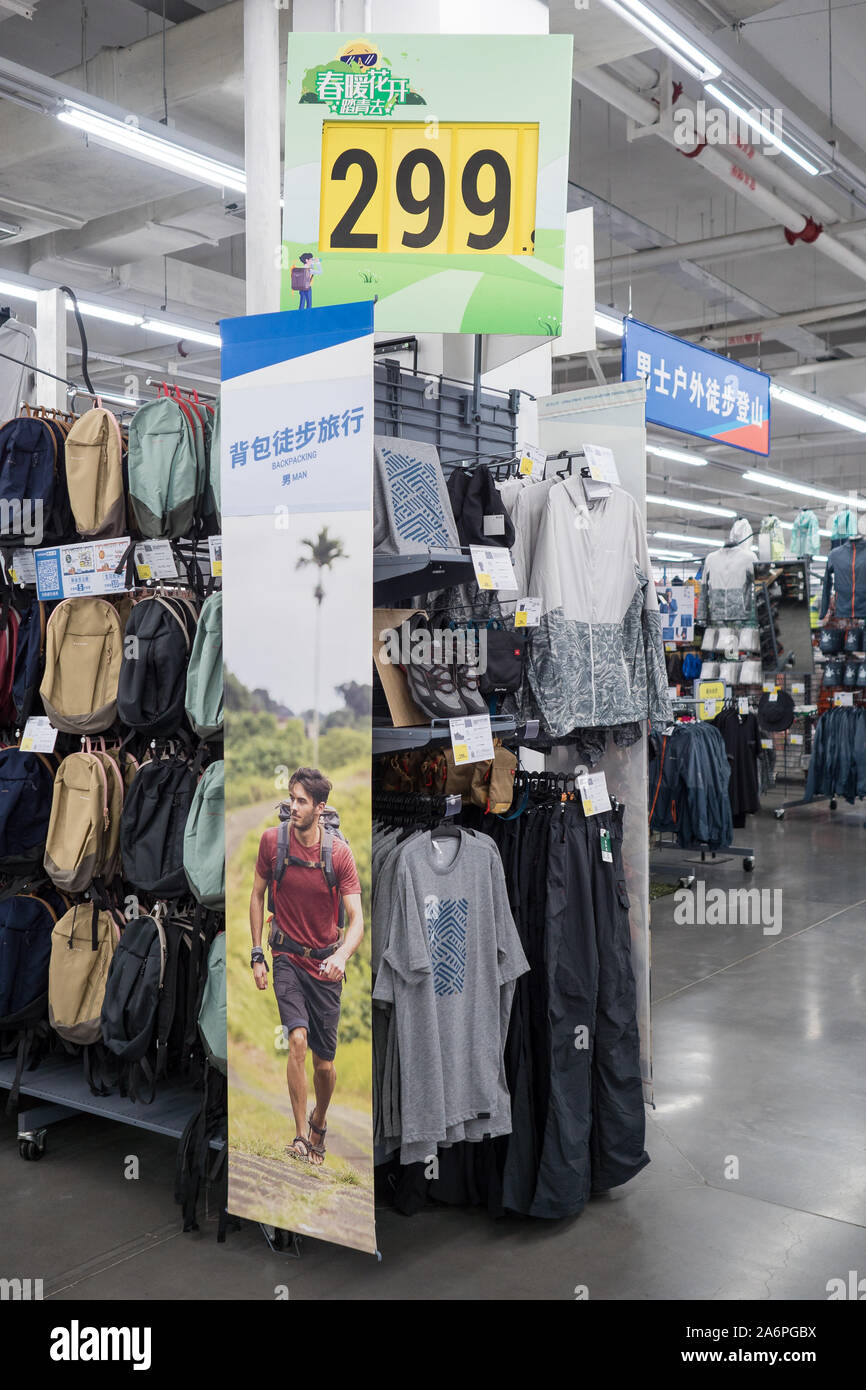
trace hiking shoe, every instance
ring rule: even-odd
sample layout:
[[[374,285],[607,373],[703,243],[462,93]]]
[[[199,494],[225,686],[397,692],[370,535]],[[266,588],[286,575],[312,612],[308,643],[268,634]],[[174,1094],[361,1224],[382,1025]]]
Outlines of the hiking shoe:
[[[465,705],[467,713],[471,715],[485,714],[489,712],[487,703],[479,687],[480,675],[477,667],[457,664],[455,668],[455,679],[457,690]]]
[[[465,704],[458,690],[453,671],[442,662],[410,660],[402,669],[407,678],[409,691],[418,707],[431,718],[456,718],[467,713]],[[408,630],[409,637],[420,628],[428,628],[426,615],[415,614],[401,625]]]

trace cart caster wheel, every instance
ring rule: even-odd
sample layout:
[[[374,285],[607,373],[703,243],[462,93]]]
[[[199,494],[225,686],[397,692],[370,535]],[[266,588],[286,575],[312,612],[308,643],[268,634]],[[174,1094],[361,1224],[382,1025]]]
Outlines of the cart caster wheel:
[[[747,872],[752,872],[755,867],[755,857],[747,857],[743,859],[743,869]]]
[[[829,810],[837,810],[837,800],[835,797],[830,799],[829,804]]]
[[[44,1144],[41,1146],[33,1140],[21,1140],[19,1143],[19,1156],[23,1159],[30,1161],[36,1161],[42,1158],[45,1152],[45,1148]]]
[[[784,820],[785,817],[785,813],[784,809],[775,809],[774,814],[775,818],[780,821]]]

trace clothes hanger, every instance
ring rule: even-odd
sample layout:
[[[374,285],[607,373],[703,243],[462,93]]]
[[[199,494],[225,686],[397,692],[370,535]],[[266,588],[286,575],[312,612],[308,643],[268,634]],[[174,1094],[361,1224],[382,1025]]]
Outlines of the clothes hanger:
[[[0,307],[0,327],[1,327],[12,318],[12,311],[9,306]]]

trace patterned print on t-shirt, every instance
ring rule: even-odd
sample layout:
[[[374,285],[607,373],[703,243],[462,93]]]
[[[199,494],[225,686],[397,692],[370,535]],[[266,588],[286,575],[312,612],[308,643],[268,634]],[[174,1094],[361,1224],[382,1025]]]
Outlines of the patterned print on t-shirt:
[[[442,996],[462,994],[465,980],[467,919],[468,915],[468,900],[464,898],[454,899],[441,899],[434,895],[426,895],[425,900],[425,917],[431,953],[435,995]]]

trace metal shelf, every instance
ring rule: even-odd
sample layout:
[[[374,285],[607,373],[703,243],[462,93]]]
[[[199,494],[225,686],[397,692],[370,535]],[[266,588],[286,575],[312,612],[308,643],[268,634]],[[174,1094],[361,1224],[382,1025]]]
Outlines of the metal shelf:
[[[450,729],[448,721],[443,721],[431,721],[430,725],[401,727],[397,728],[388,725],[372,728],[373,755],[424,747],[434,742],[450,740]],[[507,737],[517,732],[519,726],[514,718],[506,716],[491,716],[491,729],[494,737]]]
[[[474,569],[469,551],[457,549],[429,549],[414,555],[374,555],[374,606],[385,606],[405,598],[459,585],[473,579]]]

